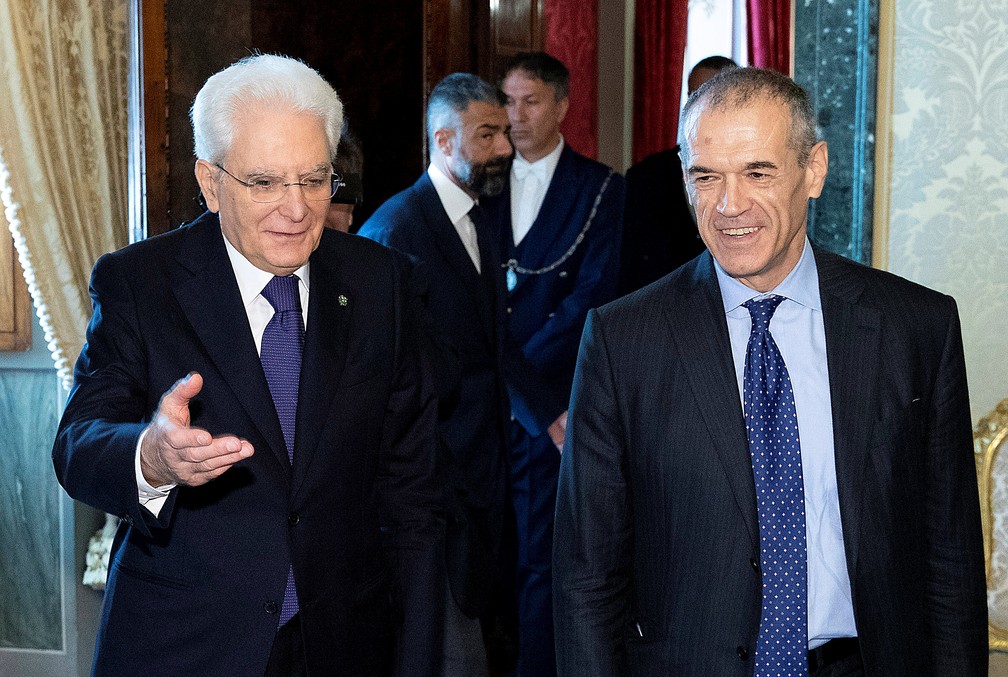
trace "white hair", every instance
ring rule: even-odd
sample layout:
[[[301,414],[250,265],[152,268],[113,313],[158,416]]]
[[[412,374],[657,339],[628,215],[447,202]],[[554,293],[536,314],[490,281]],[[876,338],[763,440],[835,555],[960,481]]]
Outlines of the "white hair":
[[[233,141],[235,116],[253,104],[264,103],[289,106],[292,110],[317,115],[324,123],[330,158],[335,158],[343,119],[343,105],[334,89],[314,69],[291,57],[266,54],[258,54],[244,58],[211,76],[196,95],[190,114],[194,137],[194,151],[196,158],[213,163],[222,162]]]

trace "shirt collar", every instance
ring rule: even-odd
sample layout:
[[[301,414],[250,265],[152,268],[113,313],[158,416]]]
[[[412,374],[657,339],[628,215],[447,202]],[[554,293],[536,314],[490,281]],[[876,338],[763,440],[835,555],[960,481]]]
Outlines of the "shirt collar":
[[[452,224],[457,224],[462,217],[466,216],[475,204],[475,200],[453,181],[435,164],[431,163],[428,168],[428,174],[442,205]]]
[[[275,275],[262,270],[255,266],[231,244],[225,235],[224,240],[228,256],[231,262],[242,299],[243,304],[246,308],[256,297],[260,295],[263,289]],[[301,284],[308,290],[309,286],[309,262],[307,262],[297,269],[294,274],[298,276]]]
[[[745,285],[725,272],[715,258],[714,265],[726,314],[751,299],[772,295],[780,295],[812,310],[821,311],[821,302],[815,258],[809,241],[806,235],[802,253],[798,263],[774,289],[766,293],[761,293]]]
[[[547,179],[551,178],[558,164],[560,156],[564,147],[565,143],[563,136],[561,135],[559,142],[555,148],[547,155],[535,162],[531,163],[524,159],[519,152],[516,152],[512,164],[512,172],[518,180],[521,180],[530,173],[535,174],[545,183]]]

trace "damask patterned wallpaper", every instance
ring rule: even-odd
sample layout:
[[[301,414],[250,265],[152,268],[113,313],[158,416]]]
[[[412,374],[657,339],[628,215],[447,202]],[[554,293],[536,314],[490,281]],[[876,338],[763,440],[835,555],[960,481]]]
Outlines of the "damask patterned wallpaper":
[[[889,268],[895,273],[952,295],[958,303],[962,324],[974,422],[1008,395],[1008,67],[1008,0],[897,0],[893,103],[893,149],[889,241]]]

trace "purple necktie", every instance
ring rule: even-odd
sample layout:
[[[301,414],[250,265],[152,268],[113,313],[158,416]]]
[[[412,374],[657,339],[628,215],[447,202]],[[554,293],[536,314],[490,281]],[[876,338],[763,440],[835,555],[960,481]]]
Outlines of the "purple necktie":
[[[776,295],[746,302],[752,321],[744,374],[745,415],[755,484],[761,547],[762,595],[761,620],[754,659],[756,677],[807,675],[807,570],[805,508],[798,424],[792,386],[784,360],[769,330],[771,317],[784,298]]]
[[[299,381],[304,333],[297,276],[274,277],[262,291],[262,295],[276,311],[264,330],[260,355],[269,388],[279,419],[289,460],[293,460],[296,415]]]
[[[304,332],[297,276],[292,275],[285,277],[274,276],[261,293],[274,309],[274,314],[265,328],[262,338],[260,356],[269,388],[279,420],[289,460],[293,461],[297,404]],[[290,567],[279,620],[281,627],[299,611],[292,568]]]

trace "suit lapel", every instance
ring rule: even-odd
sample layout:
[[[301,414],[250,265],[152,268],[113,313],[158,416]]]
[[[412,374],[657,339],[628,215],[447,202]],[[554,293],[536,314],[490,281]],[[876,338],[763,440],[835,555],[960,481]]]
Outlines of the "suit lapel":
[[[184,270],[173,282],[174,294],[183,312],[195,331],[210,359],[267,444],[286,474],[289,465],[279,422],[249,326],[248,320],[216,215],[206,213],[190,226],[191,236],[180,248],[177,259]]]
[[[417,194],[423,213],[425,222],[433,235],[434,241],[444,257],[451,267],[467,285],[471,290],[478,284],[479,275],[458,233],[448,217],[433,185],[426,171],[413,187]]]
[[[877,397],[877,374],[880,351],[880,316],[877,310],[857,304],[865,284],[853,265],[816,248],[815,255],[820,282],[820,292],[823,310],[833,423],[835,463],[844,541],[852,584],[855,578],[860,528],[862,484],[871,429],[872,413]]]
[[[682,294],[676,289],[667,294],[667,323],[683,369],[686,373],[708,430],[754,547],[758,549],[759,543],[754,482],[745,425],[732,355],[723,303],[710,254],[706,252],[692,264],[692,276]]]
[[[493,308],[488,306],[485,292],[487,281],[481,273],[477,271],[455,227],[450,221],[428,174],[424,173],[414,186],[417,194],[425,222],[432,234],[437,247],[451,268],[458,276],[461,283],[460,287],[470,295],[473,307],[479,309],[485,333],[489,341],[493,339],[492,314]],[[473,223],[477,230],[478,245],[481,257],[481,270],[485,261],[495,262],[499,257],[493,249],[486,251],[486,244],[493,238],[485,233],[479,233],[480,225]],[[488,274],[493,275],[496,271],[489,269]],[[495,268],[497,264],[491,263],[490,268]],[[488,224],[483,224],[484,230]]]
[[[325,231],[318,247],[311,257],[308,320],[300,379],[292,479],[292,493],[296,493],[308,475],[308,470],[318,455],[318,443],[333,406],[333,400],[344,372],[352,308],[355,300],[340,278],[340,254],[337,234]]]

